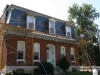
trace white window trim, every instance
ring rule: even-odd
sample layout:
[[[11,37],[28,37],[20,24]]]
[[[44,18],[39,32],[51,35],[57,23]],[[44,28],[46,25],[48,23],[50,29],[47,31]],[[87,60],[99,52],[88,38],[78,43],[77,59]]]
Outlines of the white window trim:
[[[74,61],[71,60],[72,64],[73,62],[77,62],[75,60],[75,50],[72,46],[70,49],[70,54],[72,49],[73,51],[74,49]]]
[[[17,62],[20,61],[24,61],[25,63],[25,51],[24,49],[23,52],[23,59],[18,59],[18,43],[21,43],[19,42],[24,43],[24,48],[25,50],[25,42],[23,41],[18,41],[17,44]]]
[[[33,60],[33,62],[40,62],[40,60]]]
[[[33,25],[34,23],[34,29],[32,29],[30,30],[35,30],[35,20],[36,20],[35,16],[29,15],[27,15],[27,29],[29,29],[31,28],[28,28],[28,17],[30,16],[34,18]]]
[[[39,59],[37,60],[34,59],[33,61],[34,62],[40,62],[40,47],[40,43],[34,43],[33,46],[33,50],[34,48],[33,52],[35,52],[34,44],[38,44],[39,46]],[[33,59],[34,57],[34,56],[33,54]]]
[[[21,61],[25,62],[25,59],[17,59],[17,62]]]
[[[66,26],[66,37],[68,37],[71,38],[72,37],[71,34],[71,27],[70,26]],[[70,32],[70,36],[71,37],[67,36],[67,32]],[[68,29],[70,30],[67,30]]]
[[[64,46],[61,46],[60,49],[61,51],[63,47],[64,49],[64,54],[62,55],[66,56],[66,50]],[[62,53],[61,52],[61,54],[62,54]]]

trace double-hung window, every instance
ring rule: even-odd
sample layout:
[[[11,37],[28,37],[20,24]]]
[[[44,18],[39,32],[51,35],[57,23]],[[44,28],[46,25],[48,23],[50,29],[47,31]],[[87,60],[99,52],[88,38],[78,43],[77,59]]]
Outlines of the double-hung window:
[[[71,62],[75,62],[75,52],[74,48],[70,48],[71,56]]]
[[[34,59],[35,63],[37,61],[39,61],[40,57],[40,44],[38,43],[34,43]]]
[[[23,41],[18,41],[17,44],[17,61],[25,61],[25,42]]]
[[[27,15],[27,28],[29,29],[33,29],[31,30],[35,29],[35,17],[30,15]]]
[[[66,26],[66,37],[71,37],[71,28],[72,27]]]
[[[55,21],[53,20],[49,20],[49,33],[51,34],[55,34],[56,33],[55,28]]]
[[[61,57],[66,56],[66,54],[65,47],[63,46],[61,46]]]

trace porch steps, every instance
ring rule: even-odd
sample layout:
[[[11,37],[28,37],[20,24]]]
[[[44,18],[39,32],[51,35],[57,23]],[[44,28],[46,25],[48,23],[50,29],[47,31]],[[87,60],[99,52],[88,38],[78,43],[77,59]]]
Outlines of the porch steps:
[[[63,71],[58,65],[54,70],[54,75],[63,75]]]

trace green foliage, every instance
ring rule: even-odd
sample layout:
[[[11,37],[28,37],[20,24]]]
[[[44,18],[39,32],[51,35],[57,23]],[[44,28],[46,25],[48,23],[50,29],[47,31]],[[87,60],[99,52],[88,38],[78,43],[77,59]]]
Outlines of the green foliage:
[[[82,4],[82,6],[80,6],[77,4],[73,4],[73,5],[71,8],[70,6],[68,11],[69,15],[69,18],[68,16],[69,21],[73,22],[71,21],[76,20],[76,22],[78,25],[79,28],[81,26],[84,32],[84,29],[92,28],[90,26],[92,25],[95,19],[100,17],[100,13],[96,12],[96,9],[91,6],[93,5],[89,4]]]
[[[14,75],[13,72],[9,72],[7,73],[5,74],[7,75]]]
[[[97,26],[94,22],[94,20],[100,17],[100,13],[98,12],[97,11],[91,4],[87,4],[83,3],[82,6],[80,6],[77,4],[73,4],[71,8],[70,6],[68,12],[69,13],[68,20],[71,22],[75,21],[75,22],[77,25],[76,29],[77,28],[76,30],[78,34],[82,34],[81,33],[83,34],[84,32],[88,34],[86,35],[90,34],[90,30],[91,31],[91,35],[94,35],[93,38],[94,42],[97,42],[97,38],[96,40],[95,34],[97,30],[96,26],[97,28]]]
[[[15,71],[14,70],[5,74],[8,75],[32,75],[29,73],[23,73],[19,74]]]
[[[64,55],[60,61],[59,61],[58,65],[65,73],[68,68],[69,70],[70,65],[65,56]]]
[[[41,65],[41,63],[39,64],[39,72],[40,74],[46,74],[43,68],[44,67],[47,73],[47,74],[50,74],[53,75],[53,72],[54,72],[54,66],[50,63],[49,62],[42,62],[42,65]],[[42,66],[43,65],[43,66]]]

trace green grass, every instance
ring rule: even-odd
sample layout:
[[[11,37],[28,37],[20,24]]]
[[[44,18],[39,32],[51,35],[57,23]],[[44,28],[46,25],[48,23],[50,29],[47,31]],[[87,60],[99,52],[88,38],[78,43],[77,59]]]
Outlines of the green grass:
[[[67,75],[93,75],[92,72],[70,72],[72,73],[67,73]],[[99,75],[100,75],[100,73],[98,74]]]

